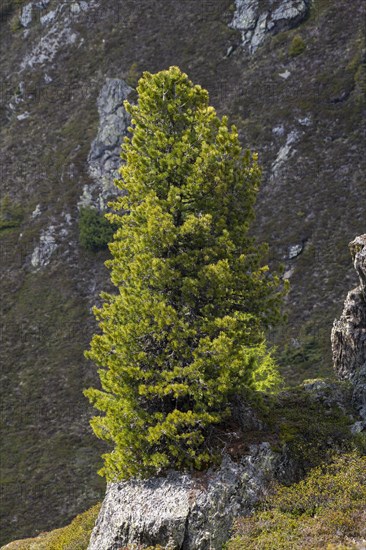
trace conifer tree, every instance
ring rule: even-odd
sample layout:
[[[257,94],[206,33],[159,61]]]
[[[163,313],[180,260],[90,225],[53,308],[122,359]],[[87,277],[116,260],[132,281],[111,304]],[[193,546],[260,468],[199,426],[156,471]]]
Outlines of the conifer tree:
[[[92,418],[94,434],[113,445],[112,451],[104,455],[104,468],[99,472],[110,480],[149,475],[169,467],[203,469],[215,460],[215,450],[210,443],[210,433],[230,416],[230,402],[243,390],[264,390],[272,387],[278,379],[276,368],[265,343],[264,331],[279,319],[282,294],[279,278],[262,265],[265,246],[260,246],[248,235],[261,174],[256,155],[242,152],[236,127],[229,128],[227,118],[220,119],[209,103],[208,92],[190,81],[176,66],[156,74],[145,72],[139,82],[137,105],[124,104],[132,119],[131,137],[125,138],[122,154],[123,164],[116,185],[127,193],[111,204],[114,213],[108,215],[110,221],[119,226],[109,247],[113,258],[105,263],[111,270],[111,279],[119,291],[115,294],[102,293],[103,305],[94,311],[102,333],[94,336],[86,356],[98,365],[102,389],[87,389],[84,394],[103,415]]]

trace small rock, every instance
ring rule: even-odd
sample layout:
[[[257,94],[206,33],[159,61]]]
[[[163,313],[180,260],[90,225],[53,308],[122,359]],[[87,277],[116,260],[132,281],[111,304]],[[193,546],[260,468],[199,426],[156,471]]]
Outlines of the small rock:
[[[70,10],[73,15],[75,15],[79,14],[81,10],[80,6],[77,2],[73,2],[70,7]]]
[[[295,268],[292,266],[284,272],[283,277],[284,280],[289,280],[291,278],[295,271]]]
[[[274,127],[272,130],[272,133],[275,135],[280,137],[284,135],[285,131],[285,129],[283,125],[279,125],[281,126]]]
[[[271,177],[273,178],[277,176],[281,168],[288,159],[292,156],[293,152],[292,147],[297,140],[300,134],[294,130],[289,133],[287,137],[286,142],[280,149],[275,160],[272,165],[271,169],[272,173]]]
[[[32,212],[31,217],[33,219],[37,218],[41,213],[41,205],[39,204],[38,203],[34,211]]]
[[[301,119],[298,119],[299,124],[303,126],[311,126],[312,122],[310,117],[305,117]]]
[[[291,72],[288,70],[284,71],[286,72],[280,73],[279,72],[279,76],[284,79],[286,80],[291,76]]]
[[[31,259],[31,263],[34,268],[39,268],[47,266],[50,262],[52,254],[54,253],[57,248],[55,237],[55,226],[51,225],[45,230],[42,230],[39,244],[33,251]]]
[[[19,93],[23,96],[25,93],[25,85],[24,81],[20,81],[22,82],[19,82],[19,87],[18,85]]]
[[[303,244],[299,244],[295,245],[289,246],[288,257],[290,260],[295,258],[299,256],[303,250]]]
[[[20,24],[25,28],[26,28],[31,24],[32,20],[32,11],[33,9],[32,2],[29,3],[22,7],[20,16],[19,17]]]
[[[271,20],[276,24],[282,23],[281,29],[288,29],[292,28],[302,21],[306,15],[308,11],[309,6],[309,2],[305,2],[304,0],[285,0],[280,3],[278,8],[271,14]]]
[[[93,203],[93,198],[91,186],[90,186],[86,184],[86,185],[83,186],[83,192],[79,200],[78,205],[78,209],[91,206]]]
[[[44,9],[49,5],[50,1],[51,0],[42,0],[35,3],[35,7],[37,7],[39,9]]]
[[[40,21],[43,26],[44,26],[48,25],[54,21],[57,15],[57,10],[52,10],[40,18]]]
[[[25,112],[21,114],[17,115],[17,120],[21,121],[26,119],[29,118],[30,114],[30,113],[26,111],[27,112]]]
[[[90,7],[90,6],[87,1],[83,0],[81,0],[79,3],[79,4],[81,11],[87,11]]]
[[[66,223],[68,226],[72,225],[72,217],[70,213],[67,213],[64,215]]]
[[[357,421],[357,422],[353,424],[351,428],[351,432],[354,434],[358,434],[365,430],[366,428],[366,424],[362,421]]]

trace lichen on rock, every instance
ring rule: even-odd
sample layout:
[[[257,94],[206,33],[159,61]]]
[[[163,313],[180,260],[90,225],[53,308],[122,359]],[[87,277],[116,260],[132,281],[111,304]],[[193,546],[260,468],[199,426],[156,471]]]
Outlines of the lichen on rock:
[[[221,466],[217,471],[211,470],[205,473],[187,474],[175,472],[170,472],[167,477],[155,477],[148,480],[132,480],[110,484],[91,538],[89,550],[116,550],[129,544],[158,545],[174,550],[221,550],[228,539],[233,521],[237,516],[250,513],[257,501],[265,494],[270,482],[281,469],[281,455],[272,451],[268,443],[264,442],[250,447],[250,452],[238,462],[233,462],[229,456],[225,456]]]

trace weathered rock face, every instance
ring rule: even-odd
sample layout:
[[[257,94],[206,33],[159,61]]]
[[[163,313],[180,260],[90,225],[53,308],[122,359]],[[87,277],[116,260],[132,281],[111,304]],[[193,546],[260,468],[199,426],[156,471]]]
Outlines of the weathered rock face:
[[[366,429],[366,298],[366,235],[361,235],[349,244],[354,266],[359,276],[360,285],[348,293],[340,319],[334,321],[331,337],[334,367],[339,378],[351,381],[354,387],[353,400],[355,405],[358,410],[363,421],[359,428]]]
[[[97,179],[113,172],[120,166],[120,148],[123,138],[126,134],[130,122],[130,118],[123,106],[123,102],[133,90],[123,80],[117,79],[107,78],[106,82],[101,91],[97,101],[100,122],[97,136],[92,143],[88,159],[90,175]]]
[[[122,142],[130,123],[130,118],[123,105],[123,102],[133,90],[122,79],[107,78],[97,100],[98,110],[100,119],[98,133],[92,144],[88,157],[88,171],[95,183],[84,187],[83,194],[79,204],[83,206],[91,204],[103,209],[108,199],[115,195],[117,190],[113,183],[121,162],[120,155]]]
[[[270,480],[283,474],[281,456],[273,452],[267,442],[251,446],[249,455],[243,458],[239,463],[234,463],[227,455],[218,471],[210,471],[200,476],[185,475],[173,472],[165,478],[158,477],[147,480],[133,480],[108,485],[106,496],[91,538],[89,550],[116,550],[128,544],[159,545],[173,550],[220,550],[229,537],[233,519],[239,515],[248,514],[258,500],[266,491]]]
[[[235,0],[236,10],[231,26],[241,32],[242,36],[242,45],[247,48],[252,54],[262,44],[268,34],[276,34],[281,31],[287,30],[295,27],[304,20],[308,13],[310,6],[310,0],[283,0],[281,1],[271,0],[267,3],[259,2],[259,0]]]

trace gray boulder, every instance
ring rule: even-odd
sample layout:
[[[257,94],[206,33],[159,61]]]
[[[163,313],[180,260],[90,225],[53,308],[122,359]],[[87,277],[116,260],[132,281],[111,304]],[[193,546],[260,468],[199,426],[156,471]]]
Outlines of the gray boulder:
[[[310,0],[271,0],[267,2],[261,2],[258,0],[235,0],[236,9],[233,20],[230,26],[240,31],[242,38],[242,44],[250,53],[254,53],[259,46],[262,45],[268,35],[273,34],[293,28],[300,24],[307,17],[310,7]]]
[[[233,521],[237,516],[248,514],[256,503],[266,492],[271,480],[282,474],[281,455],[273,453],[268,442],[250,446],[250,453],[238,462],[234,462],[226,455],[219,470],[191,475],[172,472],[166,477],[155,477],[148,480],[132,480],[110,484],[90,540],[88,550],[117,550],[129,544],[158,545],[174,550],[221,550],[229,537]]]
[[[349,245],[355,269],[359,275],[360,285],[348,293],[341,317],[334,321],[331,337],[334,368],[339,378],[350,381],[354,387],[353,396],[353,401],[362,419],[362,429],[366,429],[366,298],[366,234],[358,237]],[[360,423],[357,428],[360,429]]]

